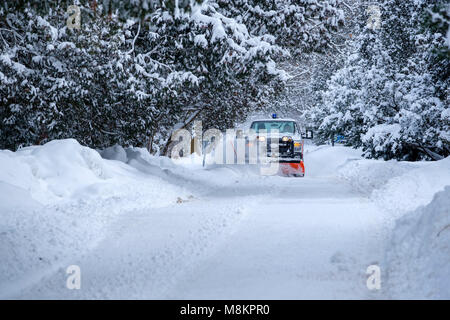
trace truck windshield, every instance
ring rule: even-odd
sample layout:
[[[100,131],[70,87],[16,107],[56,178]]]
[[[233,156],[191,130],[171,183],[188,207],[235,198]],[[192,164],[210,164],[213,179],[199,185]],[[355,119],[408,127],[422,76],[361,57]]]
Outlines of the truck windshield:
[[[267,134],[273,130],[277,130],[281,133],[285,133],[294,134],[294,130],[295,126],[293,121],[256,121],[251,124],[251,129],[255,130],[256,134],[263,130],[267,130]]]

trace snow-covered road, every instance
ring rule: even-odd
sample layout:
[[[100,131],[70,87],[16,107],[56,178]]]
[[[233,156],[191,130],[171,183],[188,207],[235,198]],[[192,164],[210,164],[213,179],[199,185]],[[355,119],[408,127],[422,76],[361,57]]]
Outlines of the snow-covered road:
[[[172,298],[266,299],[355,298],[363,298],[368,296],[365,271],[368,265],[380,262],[383,245],[379,230],[382,220],[380,213],[367,199],[359,197],[349,190],[347,186],[325,179],[306,178],[283,181],[270,193],[260,195],[236,230],[212,252],[197,263],[197,267],[186,275],[172,288],[167,297]]]
[[[106,235],[96,248],[71,261],[81,267],[82,285],[81,290],[68,290],[65,286],[66,275],[63,269],[55,270],[21,294],[21,298],[112,298],[237,299],[358,298],[377,297],[366,288],[366,267],[379,263],[384,250],[384,239],[381,230],[384,215],[370,201],[354,191],[345,183],[331,177],[319,177],[291,178],[275,176],[260,177],[249,174],[242,176],[243,168],[231,168],[229,174],[234,174],[234,178],[200,191],[182,202],[157,209],[144,209],[124,214],[109,227]],[[222,176],[224,172],[211,170],[212,175]]]
[[[7,298],[54,299],[114,298],[121,299],[256,299],[365,298],[376,299],[390,297],[385,288],[385,255],[399,211],[390,211],[379,205],[394,195],[398,205],[430,202],[435,191],[448,182],[448,177],[441,168],[448,167],[448,161],[429,166],[442,180],[433,180],[434,187],[420,199],[414,194],[402,196],[394,176],[413,173],[400,180],[402,189],[411,177],[421,177],[423,164],[387,164],[360,159],[358,151],[342,147],[313,147],[305,153],[307,176],[303,178],[258,175],[255,168],[243,166],[212,166],[207,169],[195,164],[174,164],[165,159],[151,158],[139,150],[129,149],[120,161],[106,160],[70,141],[43,146],[31,153],[36,160],[30,161],[30,153],[26,149],[21,155],[4,154],[2,161],[21,168],[22,176],[4,177],[0,210],[5,218],[0,226],[2,266],[0,296]],[[366,285],[368,265],[381,266],[382,290],[370,291]],[[68,265],[78,265],[81,271],[81,290],[69,290],[66,286]],[[84,173],[85,179],[67,172],[66,166]],[[66,150],[78,149],[77,153],[67,156]],[[64,165],[64,170],[58,171],[58,162]],[[49,202],[44,206],[32,199]],[[57,160],[49,162],[47,153]],[[404,285],[400,274],[396,281]],[[8,178],[19,187],[9,185]],[[337,171],[345,172],[345,176],[338,176]],[[370,189],[378,190],[373,197]],[[414,179],[409,186],[418,185]],[[24,170],[31,163],[31,171]],[[444,220],[436,228],[446,224]]]

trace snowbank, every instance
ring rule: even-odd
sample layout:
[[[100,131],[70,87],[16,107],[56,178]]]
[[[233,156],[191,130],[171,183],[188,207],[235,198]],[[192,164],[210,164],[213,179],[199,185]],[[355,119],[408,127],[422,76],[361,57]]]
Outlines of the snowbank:
[[[319,146],[309,145],[305,145],[304,154],[306,175],[313,177],[335,177],[339,169],[340,168],[350,162],[361,159],[361,151],[342,146],[337,146],[333,147],[326,145]]]
[[[406,299],[450,299],[450,186],[447,186],[444,190],[436,194],[433,199],[428,205],[421,207],[399,219],[394,230],[392,240],[387,253],[388,281],[388,292],[393,298]]]
[[[10,297],[40,281],[60,268],[70,265],[85,253],[97,247],[109,231],[108,227],[119,218],[127,215],[131,216],[137,212],[147,212],[151,214],[158,208],[177,206],[184,202],[200,199],[205,195],[216,195],[218,186],[227,186],[230,192],[235,192],[233,187],[237,183],[249,185],[248,189],[253,190],[255,179],[259,179],[258,188],[267,190],[268,177],[260,177],[244,166],[218,166],[204,169],[198,159],[182,159],[176,163],[167,158],[152,156],[143,148],[124,148],[117,146],[97,151],[80,145],[75,139],[52,141],[42,146],[27,147],[16,152],[0,151],[0,257],[0,298]],[[222,215],[220,222],[227,216]]]
[[[40,279],[59,265],[69,265],[71,261],[99,243],[107,231],[107,225],[119,216],[137,209],[162,207],[176,204],[179,198],[188,198],[191,193],[179,184],[172,184],[155,175],[147,174],[122,162],[102,159],[99,153],[89,148],[81,146],[76,140],[70,139],[53,141],[41,146],[28,147],[16,152],[0,151],[0,281],[0,298]],[[134,158],[142,160],[142,149]]]
[[[340,178],[346,180],[353,188],[367,196],[371,195],[373,191],[381,188],[388,183],[390,179],[403,175],[409,171],[420,167],[423,163],[399,162],[394,160],[390,161],[384,161],[364,159],[348,163],[340,168],[338,175]]]
[[[361,151],[343,146],[334,146],[324,145],[320,146],[306,146],[304,151],[306,173],[306,177],[323,178],[331,178],[344,180],[357,191],[368,197],[382,209],[390,212],[390,217],[394,220],[409,211],[414,210],[420,206],[429,204],[436,193],[443,190],[445,186],[450,185],[450,157],[436,162],[418,162],[371,160],[361,158]]]
[[[348,182],[353,188],[366,195],[380,207],[380,213],[385,211],[384,228],[390,231],[392,238],[387,240],[385,245],[387,252],[383,267],[387,276],[385,291],[391,298],[414,299],[450,299],[450,170],[450,157],[434,162],[410,162],[367,160],[348,161],[338,169],[338,176]]]
[[[2,169],[0,172],[0,181],[19,187],[28,191],[34,199],[44,204],[49,204],[59,200],[67,198],[77,190],[92,184],[100,182],[111,176],[107,168],[98,153],[91,149],[80,146],[76,140],[69,139],[61,141],[56,140],[48,143],[40,147],[28,147],[14,153],[9,151],[0,151],[0,161]]]
[[[233,206],[216,216],[218,224],[228,215],[234,216],[235,206],[248,201],[248,196],[266,194],[270,191],[276,190],[275,197],[290,195],[309,197],[328,191],[322,186],[336,183],[361,202],[362,194],[377,204],[375,212],[386,225],[383,231],[393,231],[393,237],[379,246],[389,248],[383,268],[389,275],[386,285],[393,297],[449,297],[449,238],[450,234],[449,205],[450,185],[450,158],[435,162],[421,162],[417,163],[361,159],[361,151],[341,146],[305,146],[306,178],[300,179],[259,175],[255,167],[240,165],[214,165],[202,168],[200,158],[186,158],[176,162],[167,158],[151,156],[145,149],[114,146],[99,152],[82,146],[73,139],[50,142],[42,146],[29,147],[16,152],[0,151],[0,272],[0,297],[11,297],[16,292],[40,282],[42,278],[59,268],[68,266],[80,256],[98,246],[108,231],[110,224],[118,218],[131,216],[138,211],[142,214],[151,214],[154,208],[164,208],[195,200],[209,199],[207,206],[197,205],[207,214],[226,197],[234,197]],[[342,183],[342,179],[360,193],[353,195],[350,188]],[[199,225],[212,223],[210,218],[202,220]],[[298,192],[308,184],[313,190]],[[175,215],[182,217],[182,209]],[[215,227],[214,234],[221,233]],[[160,232],[167,232],[165,227]]]
[[[347,181],[357,190],[366,194],[383,209],[392,212],[392,217],[397,218],[407,212],[415,209],[422,205],[430,203],[436,193],[443,190],[445,186],[450,185],[450,157],[448,158],[434,162],[408,162],[373,160],[362,160],[349,162],[341,168],[339,170],[338,176]]]
[[[445,186],[450,185],[450,157],[436,162],[423,163],[415,169],[408,171],[389,180],[387,184],[381,189],[375,190],[372,195],[372,199],[384,207],[389,209],[394,212],[405,212],[413,210],[422,205],[426,205],[431,202],[436,193],[443,190]]]
[[[255,179],[262,180],[265,179],[258,174],[258,170],[249,166],[241,165],[207,165],[205,169],[202,165],[203,158],[195,154],[174,160],[164,157],[150,155],[145,148],[137,148],[133,147],[123,148],[119,146],[115,146],[99,151],[103,158],[120,161],[130,166],[143,173],[158,177],[167,182],[173,184],[182,184],[190,189],[194,189],[201,192],[209,192],[214,187],[228,185],[238,180],[245,183],[254,184]]]

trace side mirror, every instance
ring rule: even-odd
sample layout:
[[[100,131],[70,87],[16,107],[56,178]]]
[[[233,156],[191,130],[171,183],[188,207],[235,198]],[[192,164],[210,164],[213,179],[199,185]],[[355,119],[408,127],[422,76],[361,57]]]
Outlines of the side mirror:
[[[313,131],[311,130],[306,130],[306,131],[302,133],[302,138],[305,139],[313,139]]]

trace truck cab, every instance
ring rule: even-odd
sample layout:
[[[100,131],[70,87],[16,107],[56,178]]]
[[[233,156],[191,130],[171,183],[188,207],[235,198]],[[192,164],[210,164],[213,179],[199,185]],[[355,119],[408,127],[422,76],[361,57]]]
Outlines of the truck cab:
[[[266,157],[271,158],[276,158],[280,165],[281,173],[286,175],[303,177],[305,173],[303,154],[304,138],[312,138],[312,132],[304,129],[293,119],[277,118],[275,114],[271,119],[262,119],[253,121],[250,126],[249,130],[252,134],[247,138],[247,146],[264,143],[267,151]]]

